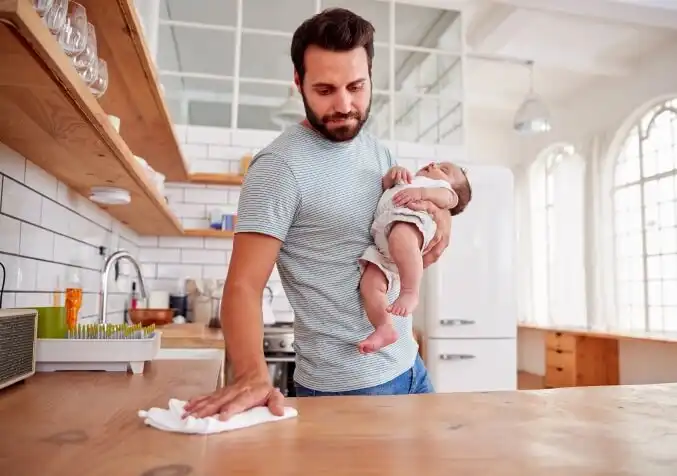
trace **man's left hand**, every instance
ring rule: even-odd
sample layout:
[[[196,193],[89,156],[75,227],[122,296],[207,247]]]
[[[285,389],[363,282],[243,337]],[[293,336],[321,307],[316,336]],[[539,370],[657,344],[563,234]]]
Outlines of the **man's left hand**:
[[[439,208],[429,201],[413,201],[408,203],[407,207],[413,210],[424,211],[430,214],[437,225],[435,234],[428,245],[423,251],[423,266],[426,268],[437,261],[449,244],[450,240],[451,224],[451,216],[448,210],[444,210]]]

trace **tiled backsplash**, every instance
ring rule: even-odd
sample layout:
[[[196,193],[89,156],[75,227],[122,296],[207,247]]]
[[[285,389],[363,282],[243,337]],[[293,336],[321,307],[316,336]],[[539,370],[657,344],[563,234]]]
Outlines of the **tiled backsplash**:
[[[225,279],[232,246],[232,239],[204,238],[193,238],[141,237],[138,242],[140,249],[139,257],[142,263],[143,271],[152,289],[173,290],[181,278]],[[242,155],[254,154],[277,137],[278,132],[245,130],[235,131],[220,128],[189,126],[174,126],[185,156],[193,173],[238,173]],[[165,188],[171,209],[180,217],[184,228],[208,228],[208,217],[212,208],[217,207],[226,213],[236,213],[240,187],[205,185],[179,184],[168,183]],[[454,161],[460,158],[460,148],[397,142],[387,144],[399,163],[413,171],[435,158]],[[293,313],[281,287],[278,274],[274,272],[269,282],[274,294],[273,309],[278,320],[293,320]]]
[[[119,249],[126,249],[136,256],[138,252],[136,234],[115,220],[88,200],[76,194],[52,176],[4,145],[0,144],[0,260],[6,268],[6,274],[3,308],[51,305],[53,291],[63,287],[65,281],[77,273],[83,285],[83,302],[79,317],[84,322],[95,320],[98,309],[98,295],[100,288],[100,273],[104,259],[99,252],[99,246],[105,246],[107,254]],[[131,284],[129,278],[130,266],[121,265],[121,276],[117,283],[111,282],[108,314],[111,322],[121,322],[124,307]]]

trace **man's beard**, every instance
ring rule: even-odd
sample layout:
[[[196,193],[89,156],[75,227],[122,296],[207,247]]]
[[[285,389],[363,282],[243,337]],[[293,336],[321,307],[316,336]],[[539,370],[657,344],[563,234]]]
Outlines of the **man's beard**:
[[[368,119],[371,106],[371,98],[363,116],[359,111],[352,111],[347,114],[337,113],[319,118],[309,106],[304,93],[301,92],[307,119],[310,124],[319,132],[330,141],[339,142],[347,141],[351,140],[357,136]],[[333,120],[347,120],[354,119],[357,121],[356,125],[346,125],[334,128],[330,130],[326,125]]]

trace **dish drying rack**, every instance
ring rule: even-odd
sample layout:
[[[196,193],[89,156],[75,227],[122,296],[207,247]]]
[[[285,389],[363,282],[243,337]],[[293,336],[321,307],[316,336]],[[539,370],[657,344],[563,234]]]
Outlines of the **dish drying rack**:
[[[142,374],[145,366],[145,362],[153,360],[160,349],[161,333],[154,325],[144,326],[140,324],[80,324],[67,332],[67,336],[62,339],[36,339],[36,371],[42,372],[65,371],[84,371],[89,370],[126,372],[129,367],[134,374]]]

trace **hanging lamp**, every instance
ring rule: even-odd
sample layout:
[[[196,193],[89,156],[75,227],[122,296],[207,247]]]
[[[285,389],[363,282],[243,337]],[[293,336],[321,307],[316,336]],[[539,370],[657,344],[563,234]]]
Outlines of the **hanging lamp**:
[[[525,99],[515,114],[513,125],[514,130],[521,134],[528,135],[537,134],[547,132],[552,129],[549,112],[546,106],[540,97],[534,92],[533,67],[533,61],[528,61],[527,64],[529,68],[530,89]]]
[[[273,123],[283,128],[299,122],[305,119],[305,110],[303,102],[299,96],[295,86],[291,86],[287,100],[282,105],[272,111],[270,119]]]

